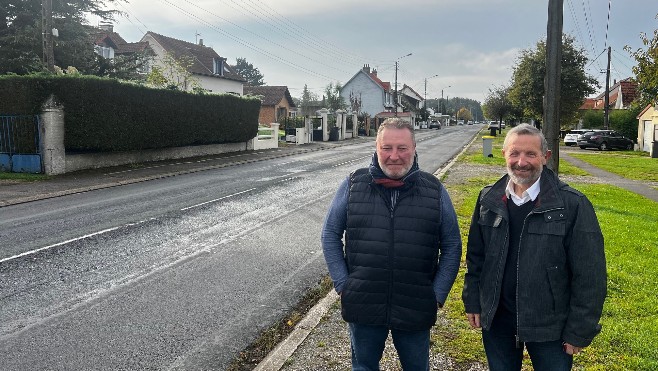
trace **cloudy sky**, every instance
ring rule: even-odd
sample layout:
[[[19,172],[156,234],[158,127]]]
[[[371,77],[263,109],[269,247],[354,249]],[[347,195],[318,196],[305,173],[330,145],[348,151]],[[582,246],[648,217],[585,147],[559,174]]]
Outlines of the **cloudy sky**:
[[[115,20],[115,31],[129,42],[139,41],[147,30],[190,42],[201,40],[234,65],[236,57],[244,57],[262,72],[266,85],[287,85],[294,97],[300,97],[304,85],[321,96],[324,89],[331,82],[345,83],[366,64],[378,70],[378,76],[384,81],[395,82],[395,61],[398,60],[398,87],[407,84],[429,99],[440,97],[462,97],[483,101],[490,88],[508,84],[521,50],[533,48],[538,41],[546,37],[548,0],[193,0],[130,0],[129,4],[119,4],[116,8],[126,14]],[[611,79],[619,80],[632,76],[631,68],[636,63],[623,48],[628,45],[635,49],[643,47],[639,34],[645,33],[651,36],[658,27],[658,3],[654,0],[563,0],[564,32],[572,35],[591,60],[586,70],[604,85],[607,45],[612,48]]]

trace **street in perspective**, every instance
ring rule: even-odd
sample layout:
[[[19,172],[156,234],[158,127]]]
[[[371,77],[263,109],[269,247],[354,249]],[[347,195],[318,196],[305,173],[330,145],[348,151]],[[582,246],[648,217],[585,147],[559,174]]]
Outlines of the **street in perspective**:
[[[223,369],[262,332],[278,320],[327,274],[320,246],[320,227],[337,185],[353,170],[369,165],[374,149],[374,137],[345,140],[338,146],[322,146],[318,150],[125,185],[0,207],[0,308],[0,343],[3,370],[56,369]],[[481,130],[480,125],[417,131],[416,139],[421,169],[433,173],[449,161]]]

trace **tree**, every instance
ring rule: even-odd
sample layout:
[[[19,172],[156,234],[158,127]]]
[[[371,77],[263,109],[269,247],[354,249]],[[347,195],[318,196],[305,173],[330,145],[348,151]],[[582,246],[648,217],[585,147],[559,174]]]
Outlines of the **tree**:
[[[266,84],[263,79],[264,77],[261,73],[258,68],[255,67],[244,58],[237,57],[236,60],[236,64],[235,66],[236,72],[246,80],[248,85],[253,86],[262,86]]]
[[[463,107],[459,109],[456,115],[457,120],[461,120],[466,121],[472,120],[472,115],[470,111],[465,107]]]
[[[27,1],[9,0],[0,5],[0,74],[12,73],[25,74],[46,70],[41,58],[43,54],[42,39],[42,16],[41,1]],[[93,49],[86,18],[87,14],[93,14],[99,16],[104,20],[112,20],[119,12],[115,10],[107,10],[108,6],[125,0],[70,0],[68,1],[54,1],[52,5],[52,23],[54,28],[58,29],[59,36],[54,39],[54,58],[55,65],[65,68],[72,66],[76,67],[81,73],[88,74],[96,71],[98,61]]]
[[[509,96],[510,87],[499,86],[492,89],[490,88],[482,108],[486,117],[493,119],[495,119],[501,123],[503,122],[505,118],[513,112],[513,107],[510,101]],[[502,125],[499,125],[499,130],[501,130]]]
[[[334,112],[340,109],[346,109],[346,103],[340,95],[340,93],[342,86],[338,81],[334,84],[330,83],[326,86],[325,91],[326,100],[325,103],[326,108],[327,108]]]
[[[544,78],[546,71],[545,63],[546,49],[546,44],[543,39],[537,43],[535,49],[528,49],[521,51],[518,63],[514,68],[513,79],[509,92],[509,99],[511,103],[521,109],[526,117],[541,121],[543,114]],[[578,107],[582,105],[584,98],[596,92],[599,85],[595,78],[586,74],[585,67],[588,60],[583,49],[577,49],[574,45],[574,38],[568,35],[563,35],[562,44],[561,80],[560,109],[560,123],[562,127],[569,127],[576,119]]]
[[[193,65],[194,61],[193,57],[182,56],[177,59],[173,57],[174,56],[167,52],[162,60],[162,66],[153,66],[146,80],[149,85],[159,88],[165,88],[184,91],[191,90],[199,93],[202,89],[200,82],[188,69]]]
[[[633,52],[628,45],[624,49],[637,61],[637,65],[632,68],[637,80],[640,96],[637,103],[643,107],[649,104],[658,104],[658,29],[654,30],[653,39],[649,39],[645,33],[639,35],[646,50],[639,48]],[[658,18],[658,13],[655,17]]]

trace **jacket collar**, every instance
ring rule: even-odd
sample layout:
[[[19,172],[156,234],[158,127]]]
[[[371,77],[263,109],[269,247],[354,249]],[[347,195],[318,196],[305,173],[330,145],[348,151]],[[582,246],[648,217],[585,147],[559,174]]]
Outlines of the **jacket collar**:
[[[564,208],[564,203],[559,194],[560,189],[567,186],[564,182],[560,181],[556,174],[551,170],[544,166],[542,172],[540,182],[540,191],[536,201],[535,212],[541,212],[552,209],[560,208]],[[482,197],[481,204],[501,214],[506,214],[507,204],[508,200],[505,191],[509,180],[509,176],[505,175],[490,187],[489,191]]]

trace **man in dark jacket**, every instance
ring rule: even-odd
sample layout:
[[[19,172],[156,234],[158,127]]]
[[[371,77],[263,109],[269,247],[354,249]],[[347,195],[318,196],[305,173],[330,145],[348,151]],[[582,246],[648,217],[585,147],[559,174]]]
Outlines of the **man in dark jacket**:
[[[481,192],[472,217],[466,255],[467,270],[462,296],[467,317],[472,327],[482,329],[482,338],[490,370],[521,370],[524,345],[529,354],[535,370],[571,370],[574,355],[590,344],[601,328],[599,322],[606,293],[606,269],[603,237],[592,205],[584,195],[559,180],[555,173],[544,166],[550,155],[543,133],[531,125],[523,124],[509,130],[502,150],[507,164],[507,175],[491,186],[485,187]]]
[[[341,296],[342,316],[349,324],[352,349],[352,370],[378,370],[387,337],[390,331],[404,371],[429,371],[429,350],[430,328],[436,322],[437,308],[443,305],[457,274],[461,256],[461,239],[455,212],[446,190],[434,175],[418,170],[413,127],[398,118],[384,120],[378,130],[375,153],[369,168],[358,169],[342,182],[328,211],[322,231],[323,252],[335,289]]]

